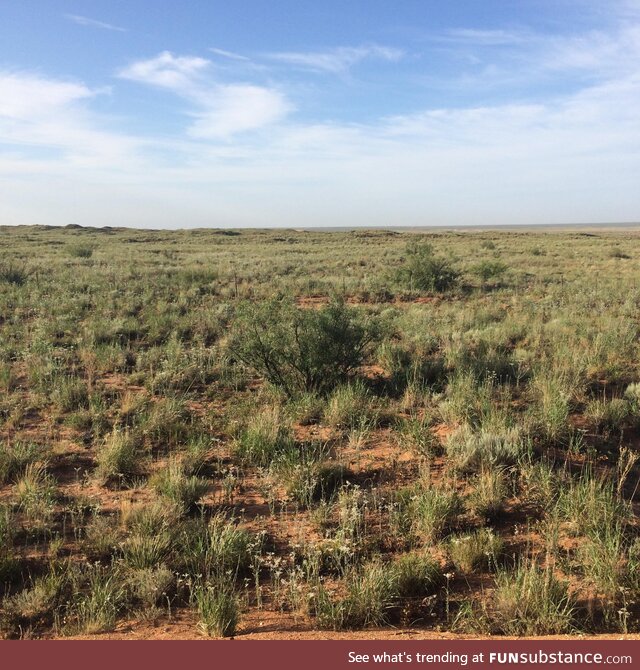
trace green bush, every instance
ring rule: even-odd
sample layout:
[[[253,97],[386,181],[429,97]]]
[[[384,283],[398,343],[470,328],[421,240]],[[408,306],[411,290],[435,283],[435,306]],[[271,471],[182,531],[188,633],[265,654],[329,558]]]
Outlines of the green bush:
[[[435,254],[432,245],[424,243],[414,243],[407,246],[405,264],[397,271],[397,281],[407,289],[414,291],[444,292],[454,287],[458,281],[459,275],[448,260]]]
[[[294,397],[306,392],[328,392],[341,382],[347,380],[351,373],[363,363],[370,347],[379,337],[379,328],[373,320],[364,318],[358,310],[349,307],[337,299],[319,309],[300,309],[288,301],[275,299],[259,304],[245,303],[239,307],[229,346],[232,354],[290,397]]]
[[[136,439],[128,432],[114,429],[112,433],[107,437],[104,444],[98,452],[96,458],[97,462],[96,475],[101,482],[105,484],[119,477],[125,479],[139,474],[141,470],[141,459],[142,455]]]
[[[432,593],[443,581],[442,571],[438,563],[431,556],[413,553],[403,555],[389,566],[394,582],[396,595],[401,598],[416,597],[423,597]]]
[[[507,270],[507,265],[499,261],[492,261],[486,260],[481,262],[472,268],[472,272],[478,276],[484,284],[490,280],[499,280]]]
[[[67,252],[71,257],[80,258],[86,259],[91,257],[95,248],[89,244],[78,243],[76,244],[72,244],[67,246]]]

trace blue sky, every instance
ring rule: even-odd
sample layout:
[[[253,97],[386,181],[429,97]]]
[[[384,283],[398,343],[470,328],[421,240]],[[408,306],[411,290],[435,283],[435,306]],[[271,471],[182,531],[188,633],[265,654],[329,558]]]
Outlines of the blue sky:
[[[445,1],[420,0],[230,1],[200,0],[23,0],[0,2],[0,225],[38,223],[153,227],[226,226],[465,225],[640,221],[640,0],[521,0]]]

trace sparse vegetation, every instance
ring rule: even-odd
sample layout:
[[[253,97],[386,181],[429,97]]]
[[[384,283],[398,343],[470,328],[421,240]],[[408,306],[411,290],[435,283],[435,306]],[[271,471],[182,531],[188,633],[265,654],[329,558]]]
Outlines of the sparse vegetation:
[[[640,535],[637,502],[640,425],[640,356],[637,272],[640,237],[635,229],[584,235],[580,231],[431,233],[268,231],[104,231],[32,227],[4,229],[0,276],[0,632],[5,637],[33,638],[111,632],[125,619],[132,629],[180,620],[200,636],[241,636],[264,614],[283,635],[293,620],[299,629],[348,630],[389,625],[513,635],[640,632]]]

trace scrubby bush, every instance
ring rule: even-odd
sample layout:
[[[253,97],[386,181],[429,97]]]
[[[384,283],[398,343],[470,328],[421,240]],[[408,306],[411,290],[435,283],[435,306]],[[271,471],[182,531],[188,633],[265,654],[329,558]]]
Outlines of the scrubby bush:
[[[371,344],[378,340],[380,330],[377,322],[366,318],[356,309],[348,307],[343,301],[335,300],[319,309],[302,309],[285,300],[272,300],[259,304],[246,303],[239,308],[229,347],[233,355],[284,392],[290,398],[305,392],[327,392],[348,378],[364,361]]]
[[[0,446],[0,484],[4,484],[18,477],[23,474],[27,466],[38,461],[44,461],[45,450],[39,445],[32,443],[18,441],[12,443],[8,442]]]
[[[490,280],[499,280],[507,270],[507,265],[500,261],[494,261],[486,260],[481,262],[472,268],[472,272],[478,276],[484,284]]]
[[[399,598],[418,597],[423,597],[432,593],[443,581],[443,575],[439,564],[428,555],[416,553],[408,553],[401,556],[387,567],[391,572],[396,594]]]
[[[89,244],[79,243],[67,245],[67,251],[70,257],[88,259],[93,255],[94,247]]]
[[[318,584],[311,606],[311,612],[315,615],[317,625],[320,629],[339,630],[352,630],[374,625],[380,625],[387,621],[389,611],[396,601],[397,595],[392,572],[378,561],[365,564],[360,568],[354,568],[345,578],[347,593],[342,598],[331,593],[322,584]]]
[[[530,448],[520,429],[516,428],[505,428],[501,430],[495,430],[481,429],[477,432],[465,425],[451,434],[445,445],[447,455],[456,468],[464,472],[471,472],[476,471],[484,467],[489,468],[497,466],[512,465],[517,462],[529,452]]]
[[[407,246],[404,265],[397,271],[397,280],[404,287],[409,290],[436,292],[444,292],[454,287],[458,280],[459,274],[448,260],[436,254],[432,246],[426,243],[414,243]]]
[[[0,259],[0,282],[17,286],[21,286],[25,284],[31,273],[24,265],[20,266],[17,263],[9,261],[5,259]]]

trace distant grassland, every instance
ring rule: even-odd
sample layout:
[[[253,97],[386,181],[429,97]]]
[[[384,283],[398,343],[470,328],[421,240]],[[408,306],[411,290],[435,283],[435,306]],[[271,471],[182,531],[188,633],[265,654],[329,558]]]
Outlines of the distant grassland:
[[[286,638],[291,630],[354,630],[391,625],[487,634],[527,635],[584,632],[635,632],[640,628],[640,534],[636,496],[640,477],[640,228],[601,229],[420,231],[218,230],[150,231],[123,229],[0,227],[0,529],[1,631],[6,638],[100,634],[126,623],[149,638],[156,622],[186,621],[196,635],[248,635],[268,612],[277,634]]]

